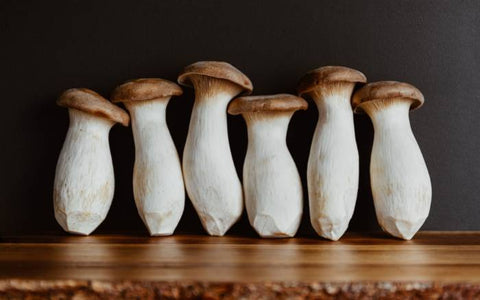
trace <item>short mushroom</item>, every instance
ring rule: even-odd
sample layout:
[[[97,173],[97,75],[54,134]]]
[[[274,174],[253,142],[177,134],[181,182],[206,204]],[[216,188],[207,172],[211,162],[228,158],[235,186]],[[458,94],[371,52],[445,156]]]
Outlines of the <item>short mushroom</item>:
[[[97,228],[105,218],[110,208],[114,192],[114,173],[108,138],[111,127],[117,122],[128,127],[129,117],[127,113],[98,94],[88,89],[68,89],[59,98],[56,104],[69,108],[70,123],[66,138],[57,163],[54,185],[54,206],[55,218],[65,231],[78,234],[87,235]]]
[[[243,171],[243,179],[245,195],[245,203],[250,223],[260,236],[277,238],[294,236],[300,223],[303,210],[303,191],[300,177],[294,161],[287,147],[286,138],[289,122],[295,111],[307,109],[308,105],[302,98],[287,94],[278,94],[266,96],[248,96],[236,98],[230,105],[228,111],[232,115],[242,114],[246,122],[248,130],[248,146]]]
[[[353,113],[351,106],[351,96],[356,83],[366,83],[366,78],[364,74],[354,69],[338,66],[325,66],[313,70],[304,75],[299,83],[298,92],[299,96],[308,96],[314,100],[318,108],[319,116],[312,143],[308,163],[307,179],[308,185],[310,217],[311,223],[317,233],[323,237],[332,240],[337,240],[345,233],[354,211],[358,191],[359,171],[359,159],[354,130]]]
[[[186,67],[177,79],[180,84],[195,87],[195,101],[192,113],[183,156],[183,172],[187,192],[199,216],[203,226],[210,235],[222,236],[241,216],[243,209],[243,190],[232,159],[228,137],[227,124],[227,107],[232,98],[243,92],[250,93],[253,88],[249,79],[241,72],[230,64],[224,62],[207,61],[195,63]]]
[[[130,114],[135,145],[135,162],[133,174],[133,188],[135,201],[139,215],[148,229],[150,234],[154,236],[171,235],[177,226],[184,209],[185,195],[183,179],[179,157],[166,123],[166,109],[171,96],[178,96],[182,94],[182,89],[175,83],[161,79],[136,79],[125,83],[117,87],[112,94],[112,102],[123,102]]]
[[[356,112],[366,112],[371,119],[374,127],[374,140],[371,157],[370,172],[371,185],[377,218],[383,230],[396,237],[408,240],[412,238],[422,225],[429,214],[432,193],[430,177],[422,154],[411,129],[409,118],[409,111],[420,107],[424,102],[424,97],[420,91],[410,84],[392,81],[382,81],[368,84],[356,92],[351,100]]]

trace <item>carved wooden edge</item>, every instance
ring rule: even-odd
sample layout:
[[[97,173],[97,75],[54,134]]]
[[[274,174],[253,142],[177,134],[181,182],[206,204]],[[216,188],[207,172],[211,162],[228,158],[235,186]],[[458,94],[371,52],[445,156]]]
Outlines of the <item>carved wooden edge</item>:
[[[178,281],[135,281],[127,280],[121,281],[53,280],[0,279],[0,299],[7,298],[28,298],[41,299],[45,298],[66,299],[75,297],[79,299],[112,298],[141,298],[190,299],[196,298],[217,299],[256,298],[289,298],[293,297],[322,298],[390,298],[399,299],[407,297],[422,298],[462,298],[471,299],[480,297],[480,283],[459,282],[455,283],[429,282],[334,282],[330,283],[320,282],[265,282],[245,283]]]

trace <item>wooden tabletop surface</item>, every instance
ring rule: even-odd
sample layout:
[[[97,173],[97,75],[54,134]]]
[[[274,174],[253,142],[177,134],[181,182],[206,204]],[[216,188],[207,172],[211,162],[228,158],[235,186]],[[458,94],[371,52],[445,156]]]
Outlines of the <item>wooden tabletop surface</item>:
[[[3,284],[28,280],[32,282],[40,280],[118,281],[155,282],[251,283],[270,282],[316,282],[320,283],[357,282],[417,282],[443,284],[466,283],[478,285],[480,281],[480,232],[421,232],[411,241],[398,240],[381,233],[367,234],[348,234],[337,242],[330,242],[317,237],[282,239],[262,239],[254,237],[212,237],[197,235],[180,235],[154,238],[138,235],[94,235],[86,237],[74,236],[13,236],[0,238],[0,280]]]

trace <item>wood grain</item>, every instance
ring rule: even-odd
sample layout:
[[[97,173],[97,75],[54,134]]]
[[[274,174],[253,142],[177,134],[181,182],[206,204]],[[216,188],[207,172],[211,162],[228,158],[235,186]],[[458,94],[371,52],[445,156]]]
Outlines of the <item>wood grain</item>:
[[[265,239],[241,237],[216,237],[185,235],[153,238],[133,235],[102,235],[85,237],[71,236],[18,236],[1,238],[0,249],[0,291],[11,285],[13,279],[34,282],[42,281],[111,282],[123,281],[132,282],[189,282],[211,284],[258,284],[269,282],[305,284],[310,283],[380,283],[384,282],[399,283],[425,283],[441,285],[469,284],[477,289],[480,285],[480,232],[421,232],[413,241],[404,241],[390,238],[383,234],[349,234],[336,243],[313,237],[286,239]]]

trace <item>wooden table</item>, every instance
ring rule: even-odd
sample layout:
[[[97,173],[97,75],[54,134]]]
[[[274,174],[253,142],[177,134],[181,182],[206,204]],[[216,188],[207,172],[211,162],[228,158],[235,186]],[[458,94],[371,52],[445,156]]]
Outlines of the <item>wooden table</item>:
[[[0,299],[7,296],[65,297],[76,296],[97,297],[145,297],[164,296],[168,298],[218,298],[223,296],[234,298],[241,296],[274,298],[295,296],[352,297],[386,297],[427,296],[480,297],[480,232],[421,232],[411,241],[403,241],[391,238],[381,233],[371,234],[348,234],[336,243],[313,237],[304,237],[288,239],[263,239],[251,237],[211,237],[196,235],[181,235],[151,238],[140,235],[95,235],[87,237],[71,236],[18,236],[0,238]]]

